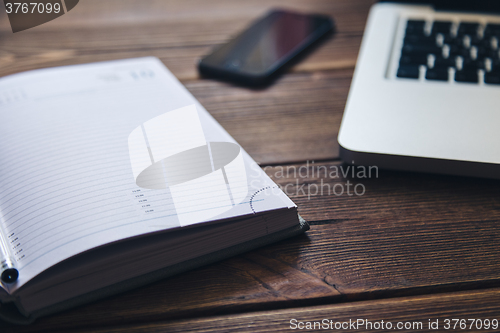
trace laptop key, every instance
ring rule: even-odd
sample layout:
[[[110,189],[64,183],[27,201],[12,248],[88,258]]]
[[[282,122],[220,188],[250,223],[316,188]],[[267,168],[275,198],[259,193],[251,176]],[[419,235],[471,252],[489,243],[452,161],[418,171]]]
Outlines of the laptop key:
[[[426,79],[429,80],[448,81],[448,69],[437,68],[433,68],[431,69],[427,69],[426,75]]]
[[[426,65],[428,60],[428,56],[425,54],[403,54],[400,59],[400,65]]]
[[[463,56],[467,57],[470,53],[470,50],[458,45],[454,44],[450,44],[449,47],[449,56],[452,57],[459,56]]]
[[[408,20],[407,23],[406,29],[406,33],[407,35],[414,34],[419,34],[423,35],[424,33],[424,31],[425,21],[421,20]]]
[[[487,84],[493,84],[500,85],[500,70],[496,70],[498,71],[487,72],[485,73],[484,78],[484,82]]]
[[[479,69],[484,69],[485,67],[485,62],[481,60],[478,60],[464,59],[462,63],[462,67],[461,70],[470,71],[476,71]]]
[[[498,50],[488,49],[487,48],[484,56],[485,57],[493,59],[498,59],[499,55],[498,54]]]
[[[448,34],[449,35],[444,35],[444,44],[455,45],[462,46],[462,44],[463,38],[459,37],[455,37]]]
[[[486,50],[490,48],[491,47],[491,43],[490,39],[486,38],[480,39],[476,37],[471,39],[471,47],[475,47],[479,50]]]
[[[490,49],[485,47],[479,46],[481,47],[476,47],[476,58],[479,59],[484,59],[489,53]],[[471,57],[473,53],[471,49]]]
[[[450,58],[445,58],[442,56],[436,56],[434,62],[434,68],[439,68],[444,69],[450,67],[455,67],[456,65],[456,63],[454,59]]]
[[[468,35],[472,37],[473,37],[477,36],[477,32],[479,27],[479,24],[477,23],[465,22],[461,22],[458,28],[457,35],[460,36]]]
[[[430,45],[410,44],[408,43],[403,45],[403,49],[402,50],[403,54],[441,54],[442,52],[441,48],[440,48],[435,45]]]
[[[435,38],[430,37],[423,35],[406,35],[404,39],[404,44],[416,44],[420,45],[437,46]]]
[[[397,77],[403,78],[407,78],[418,79],[419,77],[419,66],[417,65],[400,65],[397,72]]]
[[[447,21],[434,21],[431,30],[431,35],[435,35],[439,33],[446,35],[450,34],[452,23],[453,22]]]
[[[455,81],[460,82],[478,83],[478,74],[476,69],[476,71],[466,70],[462,70],[460,71],[456,71],[455,76]]]
[[[487,24],[484,31],[484,36],[487,37],[491,37],[493,36],[500,37],[500,24]]]

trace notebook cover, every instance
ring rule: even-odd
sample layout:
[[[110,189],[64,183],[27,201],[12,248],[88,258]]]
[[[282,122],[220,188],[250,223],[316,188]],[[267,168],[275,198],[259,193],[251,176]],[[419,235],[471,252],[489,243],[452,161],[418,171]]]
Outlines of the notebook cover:
[[[27,324],[31,323],[37,318],[49,315],[110,296],[143,286],[189,270],[210,264],[260,247],[280,241],[287,238],[301,234],[310,229],[308,224],[299,214],[299,224],[293,227],[221,250],[208,254],[134,278],[73,298],[40,310],[32,314],[28,318],[22,315],[13,303],[0,304],[0,319],[15,324]]]

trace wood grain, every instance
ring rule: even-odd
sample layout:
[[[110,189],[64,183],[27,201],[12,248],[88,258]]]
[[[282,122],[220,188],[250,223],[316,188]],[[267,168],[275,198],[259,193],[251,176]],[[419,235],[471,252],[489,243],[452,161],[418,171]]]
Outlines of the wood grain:
[[[291,320],[295,319],[305,325],[309,322],[322,322],[325,318],[328,324],[335,328],[336,323],[343,324],[348,328],[338,331],[369,331],[364,324],[357,329],[349,329],[349,320],[354,321],[358,319],[371,322],[372,327],[383,327],[387,328],[376,330],[383,332],[395,331],[398,325],[408,325],[409,329],[400,331],[426,332],[449,331],[444,329],[447,324],[446,319],[459,319],[464,325],[461,330],[459,321],[454,331],[500,331],[496,330],[478,330],[473,326],[471,330],[469,325],[474,324],[468,319],[480,319],[482,324],[488,320],[496,319],[500,321],[500,289],[495,289],[481,291],[459,292],[453,293],[360,302],[274,311],[259,312],[228,316],[223,316],[173,322],[159,322],[133,326],[92,330],[92,332],[259,332],[289,332],[291,327]],[[430,322],[437,324],[438,330],[429,328]],[[450,320],[450,328],[454,327],[456,322]],[[315,331],[320,331],[318,323]],[[392,329],[387,329],[390,322]]]
[[[337,162],[309,164],[296,164],[266,168],[267,173],[284,188],[289,184],[286,191],[297,204],[301,213],[313,225],[306,235],[285,241],[203,268],[121,295],[41,320],[23,331],[39,331],[43,329],[69,329],[75,323],[81,326],[94,327],[180,318],[188,318],[271,309],[388,297],[418,295],[438,292],[489,287],[500,287],[499,249],[500,233],[500,181],[396,172],[378,170],[378,179],[372,169],[372,179],[348,177],[334,177],[330,170],[346,168]],[[321,184],[338,185],[347,186],[347,181],[354,184],[362,183],[367,190],[363,196],[341,194],[307,195],[307,185]],[[328,167],[328,177],[324,177],[324,167]],[[303,184],[305,193],[296,192]]]
[[[308,233],[310,243],[304,244],[296,254],[298,265],[318,277],[322,277],[344,294],[354,294],[368,292],[412,289],[433,286],[437,288],[456,283],[470,283],[474,286],[481,281],[500,281],[500,249],[498,245],[500,238],[500,182],[492,180],[386,171],[380,169],[377,178],[373,172],[371,179],[355,177],[331,177],[324,177],[324,172],[318,177],[318,168],[310,162],[308,168],[301,174],[309,177],[294,176],[292,172],[286,177],[281,177],[281,167],[266,168],[268,172],[281,187],[291,184],[287,192],[299,207],[299,211],[306,220],[312,221],[313,227]],[[337,185],[337,194],[341,188],[347,189],[348,182],[354,185],[361,184],[366,188],[364,195],[328,194],[325,186],[324,195],[313,195],[316,191],[315,185],[328,185],[332,188]],[[337,162],[322,164],[330,170],[341,169],[342,165]],[[311,192],[309,197],[307,188],[310,184]],[[305,193],[298,191],[302,185]],[[301,165],[294,165],[298,171]],[[277,251],[275,255],[282,257]]]
[[[291,74],[282,78],[274,85],[264,90],[251,90],[206,80],[186,82],[186,86],[217,120],[258,163],[267,164],[302,161],[310,159],[331,159],[338,158],[337,136],[353,70],[339,70],[324,72]]]
[[[0,76],[38,68],[144,56],[158,56],[233,137],[265,168],[267,172],[298,204],[300,213],[313,225],[307,234],[116,296],[40,320],[27,327],[1,326],[1,332],[142,331],[160,332],[191,331],[276,331],[288,329],[291,316],[305,320],[329,318],[341,321],[360,317],[371,320],[426,320],[430,318],[491,318],[499,313],[500,295],[500,288],[500,223],[500,181],[377,170],[377,177],[361,178],[357,175],[342,175],[336,138],[367,14],[372,0],[271,0],[237,1],[84,0],[67,15],[34,29],[12,35],[4,10],[0,10]],[[199,58],[273,7],[330,14],[336,19],[337,33],[270,87],[262,90],[251,90],[197,77],[195,64]],[[356,184],[363,184],[365,191],[361,196],[346,193],[348,185],[352,193]]]
[[[80,2],[74,10],[59,18],[36,28],[13,34],[10,29],[5,11],[0,10],[0,76],[38,68],[146,56],[158,56],[180,80],[190,80],[197,79],[196,62],[205,54],[209,53],[214,46],[224,43],[270,9],[278,7],[307,12],[318,12],[331,15],[336,19],[337,33],[293,70],[308,72],[327,69],[350,68],[354,66],[368,10],[373,0],[345,0],[339,1],[317,0],[312,1],[284,0],[233,1],[229,0],[205,1],[198,0],[188,1],[86,0]]]

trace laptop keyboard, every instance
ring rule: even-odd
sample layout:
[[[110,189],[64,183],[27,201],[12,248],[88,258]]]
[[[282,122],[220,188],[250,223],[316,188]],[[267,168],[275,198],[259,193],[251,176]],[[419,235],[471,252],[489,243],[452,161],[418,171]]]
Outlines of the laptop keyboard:
[[[408,20],[397,74],[399,78],[419,79],[422,74],[427,81],[447,81],[451,80],[456,82],[495,85],[500,85],[500,24],[489,24],[483,25],[473,22],[461,22],[457,24],[450,21],[434,21],[429,27],[424,20]],[[426,71],[421,71],[422,67]]]

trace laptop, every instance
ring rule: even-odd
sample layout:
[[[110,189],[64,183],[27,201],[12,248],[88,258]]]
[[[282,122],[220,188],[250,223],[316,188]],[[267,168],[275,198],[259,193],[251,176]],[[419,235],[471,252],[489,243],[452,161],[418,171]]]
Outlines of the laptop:
[[[338,137],[341,158],[345,163],[361,165],[375,165],[381,168],[492,178],[500,179],[500,0],[435,0],[431,1],[414,1],[380,2],[374,5],[370,12]]]

